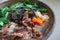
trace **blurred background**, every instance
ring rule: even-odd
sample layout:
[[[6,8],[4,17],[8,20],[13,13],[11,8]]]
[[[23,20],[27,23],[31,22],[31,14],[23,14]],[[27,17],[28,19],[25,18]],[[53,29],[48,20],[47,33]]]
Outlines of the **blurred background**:
[[[53,33],[51,35],[47,40],[60,40],[60,0],[38,0],[44,2],[46,4],[53,10],[55,17],[55,21]],[[5,1],[9,1],[7,0],[0,0],[0,4],[1,3]]]

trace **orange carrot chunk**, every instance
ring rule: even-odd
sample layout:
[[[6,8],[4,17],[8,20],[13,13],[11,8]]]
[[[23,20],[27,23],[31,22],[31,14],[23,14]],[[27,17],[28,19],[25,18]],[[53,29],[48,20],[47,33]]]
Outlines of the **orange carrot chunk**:
[[[43,24],[43,20],[42,19],[33,17],[31,21],[35,24],[42,26]]]

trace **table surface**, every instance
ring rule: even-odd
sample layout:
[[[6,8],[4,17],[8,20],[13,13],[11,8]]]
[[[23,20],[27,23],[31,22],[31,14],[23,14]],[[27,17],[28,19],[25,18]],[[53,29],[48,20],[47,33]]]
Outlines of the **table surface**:
[[[59,25],[60,21],[60,16],[59,18],[60,14],[60,0],[39,0],[41,1],[48,5],[53,11],[55,16],[55,20],[54,29],[53,33],[51,35],[47,40],[60,40],[60,34],[59,36],[60,32],[60,26],[59,28],[60,24]],[[0,4],[1,3],[5,1],[8,1],[6,0],[0,0]]]

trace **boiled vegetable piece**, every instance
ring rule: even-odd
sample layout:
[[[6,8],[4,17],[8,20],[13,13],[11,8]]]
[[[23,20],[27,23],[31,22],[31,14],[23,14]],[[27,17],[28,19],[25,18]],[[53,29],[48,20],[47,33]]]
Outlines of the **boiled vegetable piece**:
[[[18,8],[19,7],[23,7],[23,3],[19,2],[15,3],[17,4],[13,4],[8,7],[13,10],[14,9]]]
[[[48,21],[49,17],[48,15],[43,15],[42,18],[43,21]]]
[[[33,23],[41,26],[43,25],[43,21],[41,19],[33,17],[32,20]]]
[[[0,18],[0,27],[2,27],[9,22],[8,20],[4,18]]]
[[[42,17],[42,16],[41,12],[37,11],[36,10],[35,15],[40,18]]]
[[[40,8],[40,12],[43,13],[47,11],[47,9],[43,7],[44,8]]]

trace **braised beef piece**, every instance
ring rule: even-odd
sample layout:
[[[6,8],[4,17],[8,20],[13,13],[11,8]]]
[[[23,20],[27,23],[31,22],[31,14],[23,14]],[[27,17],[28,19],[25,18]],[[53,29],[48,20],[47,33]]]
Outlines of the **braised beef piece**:
[[[29,27],[30,26],[26,27],[26,29],[24,28],[24,26],[19,27],[19,26],[16,26],[13,33],[9,36],[9,35],[7,35],[7,32],[3,36],[3,38],[8,40],[27,40],[28,38],[31,38],[31,40],[33,39],[33,40],[39,40],[41,35],[42,36],[41,32],[40,32],[36,29],[34,27],[32,28],[32,27]],[[10,28],[6,26],[6,28]],[[2,32],[3,34],[4,32]],[[26,30],[26,29],[28,29]],[[4,29],[3,29],[4,30]],[[33,29],[33,30],[32,30]],[[7,31],[7,30],[6,30]],[[26,39],[25,39],[26,38]]]
[[[23,38],[21,37],[16,36],[14,39],[15,40],[23,40]]]

